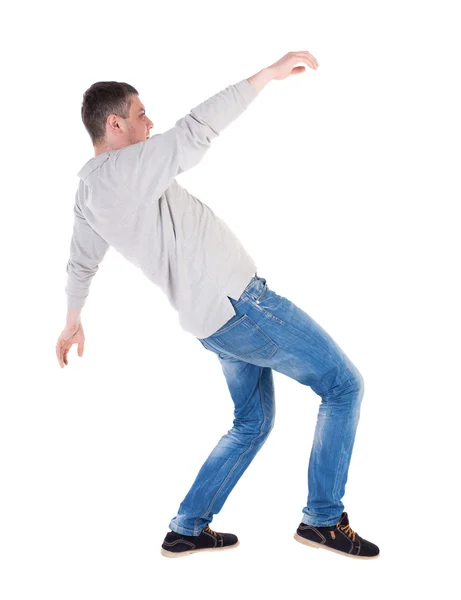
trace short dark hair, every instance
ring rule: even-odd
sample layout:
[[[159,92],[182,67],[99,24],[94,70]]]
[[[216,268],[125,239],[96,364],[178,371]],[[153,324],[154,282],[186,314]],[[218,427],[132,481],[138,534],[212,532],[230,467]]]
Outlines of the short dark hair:
[[[101,81],[93,84],[84,92],[81,110],[81,115],[83,123],[92,140],[93,146],[104,142],[105,138],[105,128],[107,117],[111,114],[115,114],[123,118],[128,118],[133,95],[139,95],[137,90],[129,84],[124,82],[110,81]]]

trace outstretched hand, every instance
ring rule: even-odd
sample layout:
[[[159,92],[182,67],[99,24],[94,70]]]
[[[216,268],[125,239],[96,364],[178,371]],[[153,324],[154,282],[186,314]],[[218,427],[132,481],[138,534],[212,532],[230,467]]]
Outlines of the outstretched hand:
[[[78,356],[83,356],[85,338],[82,326],[80,322],[78,325],[71,327],[66,326],[65,328],[59,337],[56,346],[56,354],[61,368],[68,365],[67,355],[69,350],[73,344],[78,344]]]
[[[313,69],[317,69],[319,65],[314,56],[307,51],[302,51],[294,52],[294,51],[287,54],[268,68],[268,69],[272,74],[273,79],[281,80],[293,74],[305,73],[306,67],[302,66],[293,67],[296,63],[303,62]]]

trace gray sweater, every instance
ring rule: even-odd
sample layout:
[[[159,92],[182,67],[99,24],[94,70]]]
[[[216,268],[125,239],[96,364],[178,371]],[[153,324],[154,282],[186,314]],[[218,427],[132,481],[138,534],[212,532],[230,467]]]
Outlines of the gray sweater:
[[[174,177],[198,164],[210,146],[213,139],[243,112],[259,93],[246,78],[235,85],[231,85],[192,109],[189,114],[177,121],[174,127],[161,134],[152,135],[148,140],[103,153],[89,160],[77,174],[80,179],[74,205],[74,223],[67,266],[67,307],[79,309],[85,304],[91,281],[110,245],[136,267],[166,294],[172,307],[178,311],[180,326],[200,339],[212,334],[236,314],[228,296],[237,300],[257,270],[256,264],[227,225],[205,204],[178,184]]]

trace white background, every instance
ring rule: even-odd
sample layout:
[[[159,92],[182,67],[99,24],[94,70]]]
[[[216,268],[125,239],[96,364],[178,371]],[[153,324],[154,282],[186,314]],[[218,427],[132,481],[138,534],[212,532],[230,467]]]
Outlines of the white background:
[[[2,363],[0,421],[0,593],[2,600],[41,598],[66,600],[237,597],[403,598],[436,593],[453,598],[459,552],[459,376],[460,354],[459,284],[460,41],[454,1],[289,1],[269,3],[233,2],[117,2],[16,4],[5,13],[2,70]],[[54,344],[66,323],[65,283],[78,169],[95,154],[79,115],[83,92],[97,80],[127,81],[137,88],[157,133],[167,130],[190,109],[227,86],[249,77],[293,50],[309,50],[318,60],[320,69],[269,83],[241,117],[222,133],[197,167],[177,180],[216,212],[238,236],[272,289],[298,305],[323,326],[361,371],[366,388],[344,501],[352,528],[382,549],[378,561],[361,561],[300,545],[292,539],[307,499],[307,467],[320,398],[309,388],[275,372],[277,415],[273,432],[211,524],[214,530],[238,534],[241,546],[229,552],[199,554],[172,561],[159,554],[169,524],[209,452],[232,424],[232,403],[218,359],[179,326],[177,315],[162,292],[111,248],[102,263],[81,316],[87,342],[81,359],[73,346],[66,369],[59,368]]]

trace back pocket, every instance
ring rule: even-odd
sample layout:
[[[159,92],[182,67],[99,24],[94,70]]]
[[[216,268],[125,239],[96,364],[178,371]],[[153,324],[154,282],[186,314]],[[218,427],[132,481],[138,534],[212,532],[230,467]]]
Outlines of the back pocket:
[[[214,334],[207,338],[219,348],[242,359],[259,358],[267,359],[273,356],[278,348],[277,344],[246,314],[228,326],[224,326]]]

